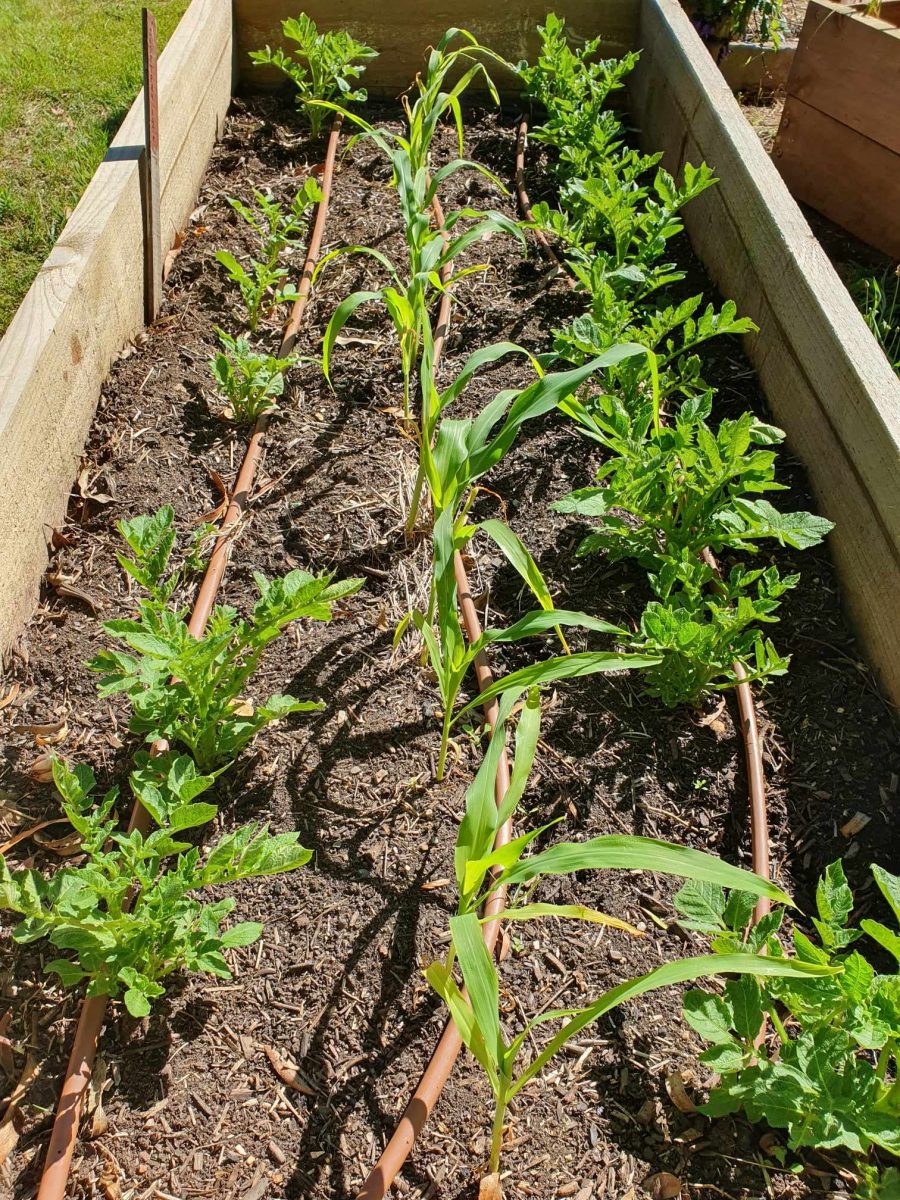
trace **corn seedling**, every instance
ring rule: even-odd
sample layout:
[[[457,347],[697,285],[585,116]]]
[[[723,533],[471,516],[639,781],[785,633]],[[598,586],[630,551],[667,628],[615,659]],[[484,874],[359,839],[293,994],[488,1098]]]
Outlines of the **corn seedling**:
[[[734,887],[785,904],[791,900],[773,884],[704,853],[653,839],[628,836],[601,836],[581,843],[561,842],[533,854],[528,851],[548,827],[535,829],[494,850],[497,831],[517,810],[533,762],[540,728],[539,700],[535,688],[527,692],[518,727],[510,787],[499,809],[495,806],[493,791],[497,760],[505,738],[505,725],[521,692],[512,689],[501,693],[500,713],[485,759],[466,797],[466,810],[457,838],[455,870],[459,892],[458,913],[450,919],[451,944],[446,960],[427,967],[426,977],[445,1002],[462,1039],[484,1071],[493,1093],[494,1109],[488,1170],[497,1194],[505,1118],[509,1104],[573,1037],[612,1009],[654,989],[718,974],[796,979],[811,983],[840,971],[840,967],[734,951],[671,962],[610,989],[588,1006],[543,1012],[510,1037],[501,1023],[500,975],[483,941],[481,925],[488,919],[522,921],[546,918],[587,920],[639,937],[639,930],[602,912],[577,904],[557,905],[531,899],[541,878],[570,876],[580,871],[606,869],[657,871],[694,881],[706,887]],[[524,1048],[544,1023],[562,1022],[560,1029],[523,1066],[518,1064]],[[478,910],[497,889],[507,889],[508,897],[499,918],[479,917]],[[463,989],[453,974],[458,964]]]
[[[506,191],[498,178],[478,163],[465,159],[460,97],[474,79],[482,78],[497,104],[500,98],[481,58],[505,66],[504,60],[478,43],[466,30],[450,29],[430,53],[425,72],[415,80],[418,94],[412,105],[404,98],[408,124],[407,137],[374,127],[358,117],[346,114],[390,160],[404,222],[408,260],[405,272],[398,269],[384,254],[370,247],[355,246],[342,248],[323,259],[320,267],[337,254],[360,253],[372,256],[385,268],[393,282],[378,291],[358,291],[342,301],[331,318],[323,342],[323,367],[327,376],[336,339],[357,308],[372,301],[385,304],[397,335],[401,353],[404,416],[410,418],[411,384],[430,316],[428,308],[432,293],[450,288],[464,276],[488,269],[481,263],[453,273],[452,264],[464,251],[492,233],[503,232],[525,243],[519,225],[500,213],[465,208],[446,214],[443,231],[433,228],[432,204],[442,183],[461,169],[474,170],[490,179],[502,191]],[[431,174],[431,146],[441,118],[450,112],[457,131],[459,156]],[[444,90],[445,78],[455,67],[472,62],[449,92]],[[454,40],[462,43],[452,49]]]
[[[282,21],[283,36],[293,44],[290,56],[281,48],[250,51],[250,57],[256,65],[272,65],[284,72],[293,82],[297,90],[297,102],[304,110],[310,125],[310,133],[315,139],[320,135],[325,113],[314,101],[340,101],[344,104],[365,102],[367,95],[365,89],[352,85],[364,73],[366,62],[378,56],[378,52],[367,45],[356,40],[344,30],[326,31],[320,34],[314,21],[304,13],[298,17]]]
[[[273,308],[280,304],[296,301],[298,294],[293,284],[287,283],[289,269],[278,265],[284,250],[300,248],[306,215],[310,207],[322,199],[321,189],[315,180],[309,179],[295,196],[289,209],[285,211],[279,203],[262,192],[255,192],[253,206],[229,197],[230,206],[250,227],[259,241],[260,259],[250,257],[248,266],[244,266],[229,251],[217,251],[215,257],[238,288],[247,312],[248,329],[255,333],[265,307]]]
[[[104,697],[122,691],[133,706],[130,728],[150,741],[162,738],[187,747],[202,771],[231,762],[265,725],[294,713],[320,710],[322,704],[277,694],[255,707],[244,694],[265,652],[288,624],[302,618],[329,621],[334,603],[360,589],[362,579],[332,582],[331,577],[295,570],[272,582],[255,572],[259,598],[247,619],[228,606],[215,606],[203,636],[190,635],[185,621],[186,611],[170,603],[178,576],[168,568],[175,537],[173,510],[167,506],[154,514],[119,523],[119,529],[134,557],[119,555],[120,564],[147,592],[134,619],[106,621],[102,628],[132,651],[102,650],[88,665],[101,676],[99,690]]]
[[[513,642],[558,628],[573,626],[616,635],[623,632],[605,621],[553,608],[546,585],[522,543],[507,529],[498,537],[494,521],[476,527],[468,523],[468,514],[477,492],[477,481],[506,455],[524,423],[558,408],[590,375],[632,354],[645,355],[643,347],[620,346],[586,365],[567,372],[540,376],[522,392],[503,391],[487,404],[477,418],[440,419],[443,412],[462,392],[481,366],[522,350],[508,342],[489,347],[472,354],[455,381],[440,394],[433,386],[430,359],[430,338],[428,334],[421,363],[423,394],[432,397],[426,405],[421,446],[422,474],[431,495],[433,511],[433,592],[428,613],[414,609],[397,629],[397,640],[410,622],[421,632],[442,699],[443,719],[437,774],[442,779],[458,696],[469,667],[483,647],[493,642]],[[541,607],[507,629],[487,631],[468,649],[458,618],[454,554],[463,550],[479,528],[494,539],[538,598]],[[526,669],[533,684],[571,675],[649,666],[657,660],[609,653],[593,653],[548,660]],[[435,637],[431,619],[436,616],[438,632]]]
[[[160,980],[181,969],[207,972],[222,978],[231,977],[223,951],[255,942],[263,930],[258,923],[240,923],[221,930],[222,923],[235,906],[231,898],[204,904],[192,894],[219,884],[292,870],[311,858],[293,833],[271,836],[265,826],[248,825],[222,838],[203,854],[174,835],[207,822],[216,812],[215,806],[194,801],[214,780],[198,774],[189,757],[168,755],[154,761],[144,754],[132,779],[133,791],[165,825],[146,836],[137,830],[122,834],[111,817],[117,797],[116,788],[95,801],[93,772],[83,764],[71,770],[59,760],[53,762],[53,774],[64,812],[82,840],[85,865],[61,868],[47,880],[37,870],[11,870],[0,855],[0,908],[16,912],[22,918],[12,933],[15,941],[26,944],[46,937],[53,946],[75,955],[49,961],[44,970],[57,974],[66,987],[86,981],[88,996],[123,997],[127,1009],[135,1018],[149,1014],[152,1000],[165,992]]]
[[[864,1155],[874,1146],[900,1156],[900,1082],[898,1078],[898,1048],[900,1044],[900,977],[896,971],[881,975],[858,949],[851,949],[865,934],[900,963],[900,879],[875,865],[872,872],[894,919],[895,929],[868,917],[857,928],[848,924],[854,899],[839,861],[829,866],[817,886],[813,937],[796,928],[792,934],[794,958],[789,960],[778,936],[782,912],[771,912],[746,933],[754,899],[735,891],[727,899],[720,886],[689,884],[674,898],[684,925],[710,937],[713,951],[730,959],[737,953],[764,953],[775,962],[795,961],[839,971],[827,978],[729,979],[722,994],[693,989],[684,996],[684,1017],[709,1045],[700,1058],[720,1077],[701,1111],[714,1118],[743,1109],[750,1119],[787,1130],[789,1147],[843,1148]],[[770,1047],[757,1045],[759,1031],[766,1016],[771,1020]]]

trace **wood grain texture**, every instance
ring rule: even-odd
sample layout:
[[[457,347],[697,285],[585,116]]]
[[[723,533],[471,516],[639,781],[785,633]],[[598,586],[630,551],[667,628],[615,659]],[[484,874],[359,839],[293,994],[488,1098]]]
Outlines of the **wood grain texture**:
[[[891,258],[900,259],[900,155],[795,97],[787,96],[777,138],[773,151],[773,160],[791,192],[796,198]],[[900,111],[899,107],[895,119],[900,129]]]
[[[868,17],[857,9],[827,0],[811,0],[805,17],[787,86],[788,96],[799,100],[900,156],[900,29],[888,19]],[[827,146],[831,161],[838,162],[839,148]],[[886,18],[894,11],[885,4],[883,11]],[[824,149],[810,145],[809,150]],[[894,168],[900,173],[900,162]]]
[[[102,384],[114,356],[143,325],[142,222],[139,160],[144,137],[143,95],[139,95],[0,343],[0,561],[5,565],[0,583],[0,649],[8,647],[33,609],[47,558],[46,544],[52,527],[60,525]],[[232,67],[231,13],[222,0],[193,0],[159,60],[161,222],[163,247],[169,247],[188,217],[231,97]]]
[[[483,4],[468,0],[439,0],[425,5],[418,0],[398,0],[386,5],[373,4],[370,0],[307,0],[301,7],[322,29],[344,28],[379,51],[379,57],[368,64],[362,83],[373,96],[397,96],[409,86],[422,65],[427,46],[434,45],[448,27],[464,27],[513,64],[532,53],[537,45],[534,30],[548,12],[547,0],[519,0],[514,4]],[[284,79],[276,70],[255,68],[248,58],[248,52],[269,45],[285,45],[281,32],[281,21],[298,13],[296,0],[234,0],[237,67],[241,83],[250,87],[268,86]],[[635,46],[639,0],[561,0],[550,7],[566,20],[572,32],[581,37],[604,35],[612,56]],[[512,75],[502,79],[498,71],[496,82],[507,91],[515,87]]]
[[[676,0],[643,0],[640,40],[645,49],[633,82],[632,101],[646,147],[663,148],[667,167],[676,172],[685,161],[707,160],[721,180],[683,213],[693,245],[718,287],[761,327],[759,333],[747,339],[747,348],[774,414],[807,468],[822,511],[837,524],[828,542],[842,581],[844,598],[867,652],[890,696],[900,704],[900,642],[895,635],[900,576],[900,384],[865,325],[843,285]]]

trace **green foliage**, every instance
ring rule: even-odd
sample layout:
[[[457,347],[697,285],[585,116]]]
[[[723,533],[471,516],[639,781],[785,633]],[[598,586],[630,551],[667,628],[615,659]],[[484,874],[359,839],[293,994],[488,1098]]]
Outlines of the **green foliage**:
[[[583,364],[622,342],[646,348],[644,356],[631,355],[607,368],[599,396],[584,389],[561,405],[587,437],[603,446],[608,455],[597,475],[598,486],[580,489],[556,504],[555,509],[597,522],[577,552],[635,559],[646,569],[653,594],[636,631],[623,636],[625,647],[661,659],[645,673],[648,691],[670,705],[696,700],[703,691],[734,686],[737,662],[751,682],[782,674],[789,664],[759,628],[775,621],[780,598],[799,581],[796,575],[781,577],[775,565],[749,570],[735,564],[720,582],[704,551],[755,554],[762,538],[801,549],[819,543],[832,524],[808,512],[784,514],[756,494],[777,489],[774,446],[784,438],[782,432],[746,413],[737,419],[711,423],[713,392],[702,379],[699,349],[712,338],[748,334],[756,328],[727,300],[718,311],[699,294],[670,303],[661,291],[684,276],[664,258],[669,241],[683,231],[679,211],[716,182],[708,167],[686,165],[681,186],[658,165],[659,155],[644,156],[625,146],[622,120],[603,106],[632,65],[595,62],[596,41],[574,51],[567,43],[563,22],[552,16],[541,30],[542,50],[536,66],[519,68],[529,94],[544,106],[548,118],[533,134],[559,151],[560,209],[537,205],[534,222],[563,243],[571,271],[590,300],[589,310],[556,333],[554,351],[568,362]],[[591,109],[594,137],[575,138],[585,109]]]
[[[288,695],[275,695],[256,707],[242,699],[266,649],[277,639],[287,624],[302,618],[329,621],[334,602],[359,590],[363,581],[357,579],[334,583],[329,575],[313,575],[298,569],[270,582],[258,573],[254,574],[260,597],[246,619],[229,606],[216,605],[203,635],[195,638],[185,625],[186,610],[171,605],[176,574],[168,569],[175,538],[174,511],[167,505],[152,516],[122,522],[118,525],[134,556],[119,556],[123,566],[147,591],[135,618],[106,621],[103,629],[132,651],[102,650],[88,665],[101,675],[100,695],[124,692],[132,704],[131,730],[144,734],[148,742],[161,738],[187,747],[203,772],[233,760],[262,727],[291,713],[321,709],[319,702],[301,702]]]
[[[737,681],[732,663],[740,661],[753,681],[784,673],[788,665],[757,626],[773,622],[780,597],[799,581],[796,575],[781,577],[775,566],[749,570],[737,566],[719,583],[702,550],[756,553],[758,541],[768,539],[800,549],[819,543],[832,524],[808,512],[782,513],[767,501],[749,498],[755,493],[783,489],[774,479],[776,455],[768,448],[782,441],[784,433],[748,414],[710,426],[711,394],[707,392],[682,402],[672,425],[657,425],[653,401],[648,398],[631,410],[616,395],[602,395],[589,410],[575,400],[568,403],[568,411],[593,438],[613,452],[597,474],[602,486],[580,489],[554,505],[555,509],[600,521],[578,547],[578,555],[604,552],[613,559],[633,558],[645,568],[656,599],[646,607],[638,632],[626,640],[641,652],[662,655],[662,663],[647,673],[648,689],[670,706],[692,700],[708,687],[730,687]]]
[[[576,1034],[616,1006],[656,988],[719,973],[799,977],[828,975],[833,968],[739,952],[724,956],[711,955],[669,963],[607,991],[587,1007],[547,1011],[528,1021],[516,1037],[507,1038],[501,1023],[499,973],[483,941],[478,909],[501,887],[510,891],[501,914],[503,920],[578,919],[604,924],[639,937],[636,928],[585,906],[532,902],[533,889],[544,876],[569,876],[588,869],[656,870],[697,881],[709,889],[731,884],[748,888],[752,894],[790,903],[789,898],[772,884],[706,854],[653,839],[615,835],[594,838],[584,842],[562,842],[532,854],[534,842],[548,827],[534,829],[495,849],[498,830],[515,813],[525,789],[534,758],[540,727],[538,690],[527,691],[516,735],[515,755],[509,787],[499,808],[494,802],[494,781],[498,759],[505,741],[505,725],[521,693],[507,690],[502,695],[498,720],[481,768],[467,793],[465,815],[459,829],[454,861],[459,894],[457,915],[450,919],[451,944],[446,961],[432,963],[425,976],[446,1003],[464,1043],[486,1073],[495,1101],[490,1170],[498,1171],[504,1118],[508,1104]],[[527,1042],[533,1041],[538,1026],[550,1021],[561,1022],[559,1030],[523,1067],[518,1061]],[[453,975],[457,962],[467,996]]]
[[[299,17],[282,21],[283,36],[294,44],[289,55],[281,48],[250,51],[250,57],[256,65],[274,65],[285,73],[297,87],[297,104],[304,108],[313,138],[320,135],[325,111],[312,102],[339,100],[343,103],[364,102],[368,96],[364,88],[351,86],[364,73],[366,62],[378,56],[378,52],[365,44],[356,40],[345,30],[326,31],[320,34],[314,21],[303,13]]]
[[[252,424],[263,413],[275,408],[284,390],[284,372],[297,361],[295,357],[281,358],[252,350],[246,338],[232,338],[222,330],[216,330],[222,349],[208,362],[219,392],[227,406],[226,413],[238,424]]]
[[[456,380],[438,394],[432,380],[430,340],[427,336],[422,365],[423,410],[428,418],[421,444],[422,474],[431,495],[434,517],[432,536],[433,582],[429,612],[414,609],[397,629],[398,640],[410,621],[421,634],[442,698],[443,724],[437,776],[442,778],[459,693],[468,670],[483,647],[494,642],[513,642],[569,625],[593,631],[621,634],[615,626],[582,613],[555,610],[544,581],[523,544],[506,528],[498,534],[493,522],[479,527],[469,524],[468,513],[477,493],[477,481],[507,454],[524,423],[556,409],[585,379],[611,361],[631,353],[644,354],[641,347],[616,347],[604,356],[571,371],[540,376],[522,391],[501,391],[475,418],[455,419],[441,416],[450,404],[459,399],[480,367],[512,353],[524,353],[519,347],[505,343],[483,349],[470,356]],[[454,555],[463,550],[479,528],[494,538],[536,596],[542,608],[528,614],[506,630],[487,630],[477,642],[467,645],[459,617]],[[520,691],[525,687],[569,676],[647,666],[656,659],[601,652],[545,660],[527,669]],[[437,617],[437,637],[432,627],[432,618]],[[513,685],[512,677],[497,684]]]
[[[238,288],[247,312],[248,327],[252,333],[256,331],[265,306],[271,309],[283,303],[296,301],[298,294],[294,285],[286,282],[289,272],[287,268],[279,265],[280,256],[287,248],[296,249],[302,245],[302,235],[307,212],[311,206],[321,200],[322,194],[317,182],[310,178],[295,196],[287,212],[279,203],[260,191],[254,191],[254,205],[249,205],[237,199],[229,198],[230,206],[247,224],[259,240],[261,258],[249,258],[249,266],[244,266],[229,251],[217,251],[215,257]]]
[[[376,291],[359,291],[344,299],[331,317],[323,343],[323,367],[327,376],[336,337],[359,306],[376,301],[385,305],[398,338],[404,384],[404,414],[410,418],[410,390],[429,319],[429,304],[434,293],[450,289],[464,276],[488,269],[479,263],[454,272],[454,263],[462,253],[492,233],[503,232],[525,243],[518,224],[499,212],[484,212],[468,207],[445,214],[443,230],[434,230],[432,204],[442,183],[460,170],[474,170],[489,179],[502,191],[506,190],[499,179],[484,167],[464,157],[463,131],[460,98],[473,80],[481,78],[497,104],[500,100],[482,59],[502,66],[506,63],[464,30],[450,29],[429,54],[425,71],[416,77],[417,96],[411,105],[404,97],[408,128],[406,136],[374,127],[353,114],[345,113],[385,155],[391,164],[405,228],[407,263],[405,269],[395,266],[383,253],[370,247],[347,246],[323,258],[320,268],[340,253],[365,254],[377,260],[387,271],[392,282]],[[457,133],[459,156],[432,172],[431,146],[442,117],[450,113]],[[463,72],[452,88],[444,90],[445,79],[456,67]]]
[[[848,924],[854,901],[840,862],[832,863],[820,881],[816,893],[817,916],[812,919],[817,941],[797,928],[792,937],[795,961],[841,970],[828,979],[729,979],[722,995],[693,990],[685,995],[685,1018],[709,1044],[700,1059],[721,1077],[702,1110],[714,1117],[744,1109],[750,1119],[787,1129],[790,1148],[810,1146],[866,1153],[873,1145],[900,1155],[900,1085],[897,1081],[897,1049],[900,1038],[900,975],[880,975],[854,945],[867,932],[900,960],[900,936],[877,921],[864,921],[859,929]],[[690,883],[674,898],[687,926],[710,935],[714,952],[724,955],[762,952],[774,960],[785,961],[785,951],[779,939],[780,912],[767,915],[744,935],[754,900],[733,892],[726,902],[722,889]],[[900,920],[900,879],[875,866],[873,872],[896,920]],[[767,1015],[775,1028],[774,1043],[770,1048],[756,1044]]]
[[[855,1200],[900,1200],[900,1169],[893,1167],[889,1167],[882,1171],[870,1164],[861,1164],[859,1170],[860,1179],[856,1189],[853,1194]]]
[[[851,294],[864,316],[866,323],[885,353],[895,372],[900,373],[900,266],[878,274],[859,270],[850,283]]]
[[[213,775],[200,776],[190,758],[169,753],[157,758],[142,753],[130,781],[132,789],[161,827],[146,836],[136,829],[126,834],[118,832],[112,814],[118,793],[114,788],[97,802],[92,795],[96,780],[88,766],[69,767],[55,759],[52,769],[64,812],[80,836],[86,861],[81,867],[63,867],[47,880],[35,870],[11,871],[0,855],[0,908],[16,912],[22,918],[12,933],[15,940],[26,944],[46,937],[54,947],[73,954],[47,962],[44,970],[56,973],[66,987],[87,981],[87,995],[123,996],[128,1012],[137,1017],[146,1016],[153,999],[163,994],[162,979],[180,969],[208,972],[223,978],[231,977],[222,951],[254,942],[263,930],[256,922],[220,927],[235,905],[230,897],[206,905],[191,894],[220,883],[292,870],[308,861],[311,852],[299,845],[296,833],[270,836],[265,826],[248,825],[223,838],[204,854],[172,835],[205,823],[217,812],[214,805],[194,802],[213,783]]]
[[[692,22],[703,40],[715,49],[719,57],[728,52],[728,44],[733,41],[741,41],[747,38],[753,24],[756,28],[752,40],[761,44],[771,42],[777,48],[781,43],[785,26],[782,17],[782,0],[693,0],[688,8]]]

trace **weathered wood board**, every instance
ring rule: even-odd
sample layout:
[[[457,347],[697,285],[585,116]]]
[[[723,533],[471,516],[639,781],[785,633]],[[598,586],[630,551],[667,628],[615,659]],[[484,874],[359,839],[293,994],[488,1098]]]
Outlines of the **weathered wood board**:
[[[427,46],[434,45],[448,28],[462,26],[513,64],[533,53],[536,43],[535,28],[550,10],[565,18],[571,31],[582,38],[603,34],[611,56],[631,49],[636,43],[639,0],[561,0],[551,5],[545,0],[526,0],[490,5],[456,4],[446,0],[425,4],[412,0],[398,0],[384,7],[364,0],[307,0],[301,7],[321,28],[344,28],[380,52],[379,57],[369,63],[362,82],[372,96],[397,96],[408,88],[422,65]],[[269,45],[285,45],[280,25],[285,18],[296,17],[300,9],[294,0],[234,0],[236,59],[240,83],[253,88],[278,82],[283,78],[271,69],[253,67],[247,51]],[[515,84],[512,76],[499,70],[494,72],[497,85],[508,90]]]
[[[889,3],[884,6],[881,18],[866,16],[862,8],[821,0],[810,0],[788,82],[786,100],[773,152],[774,160],[794,196],[889,256],[900,258],[900,31],[896,9]]]
[[[4,564],[0,593],[0,650],[9,646],[34,608],[47,559],[47,543],[53,527],[61,524],[100,391],[114,355],[142,328],[144,315],[143,234],[139,161],[144,138],[143,98],[140,94],[0,343],[0,563]],[[221,0],[193,0],[159,61],[161,219],[163,248],[170,247],[189,215],[232,94],[232,27],[230,7]]]
[[[900,703],[900,640],[897,635],[900,560],[900,382],[875,343],[838,276],[676,0],[643,0],[640,39],[644,49],[631,96],[646,146],[664,149],[669,169],[705,159],[714,169],[721,182],[685,209],[684,217],[693,245],[722,292],[761,328],[746,344],[774,414],[807,467],[822,512],[837,524],[828,542],[841,576],[845,601],[872,662],[891,698]]]

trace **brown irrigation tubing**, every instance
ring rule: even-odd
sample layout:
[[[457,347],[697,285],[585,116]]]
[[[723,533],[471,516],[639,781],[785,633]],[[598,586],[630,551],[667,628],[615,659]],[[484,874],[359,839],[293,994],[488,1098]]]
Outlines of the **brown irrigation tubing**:
[[[83,1004],[51,1133],[37,1200],[63,1200],[74,1150],[83,1102],[90,1080],[106,1009],[106,996],[86,998]],[[221,528],[196,600],[188,628],[192,635],[199,637],[203,633],[225,571],[236,524],[246,508],[261,454],[263,438],[268,424],[268,415],[263,413],[254,426]],[[322,241],[332,185],[340,125],[336,120],[329,133],[321,182],[323,198],[317,209],[296,300],[284,331],[278,357],[286,358],[294,347],[310,293],[312,278]],[[137,827],[145,833],[149,827],[149,816],[136,800],[128,825],[129,832]]]
[[[518,119],[515,158],[515,182],[520,210],[524,219],[531,223],[535,222],[525,184],[525,155],[528,127],[528,120],[524,115]],[[558,268],[559,274],[569,288],[574,289],[575,281],[566,270],[563,262],[542,230],[536,226],[532,231],[546,257]]]
[[[454,1021],[449,1020],[391,1138],[360,1189],[357,1200],[382,1200],[407,1159],[418,1136],[436,1104],[463,1045]],[[482,629],[470,590],[469,580],[460,553],[455,553],[454,564],[460,610],[467,639],[472,644],[482,635]],[[433,370],[436,370],[448,334],[451,304],[450,292],[443,292],[438,312],[434,340]],[[494,786],[495,801],[499,809],[509,787],[510,778],[508,757],[505,748],[499,759]],[[477,655],[474,668],[479,691],[484,691],[494,680],[484,653]],[[485,915],[492,916],[501,912],[505,904],[505,889],[499,889],[485,902]],[[500,920],[493,920],[482,926],[483,937],[489,951],[493,952],[500,930]],[[494,700],[484,705],[484,717],[492,731],[498,719],[498,702]],[[510,819],[500,828],[495,841],[495,847],[506,844],[511,839],[512,825]],[[433,208],[437,226],[443,230],[444,218],[439,201],[435,198]]]

